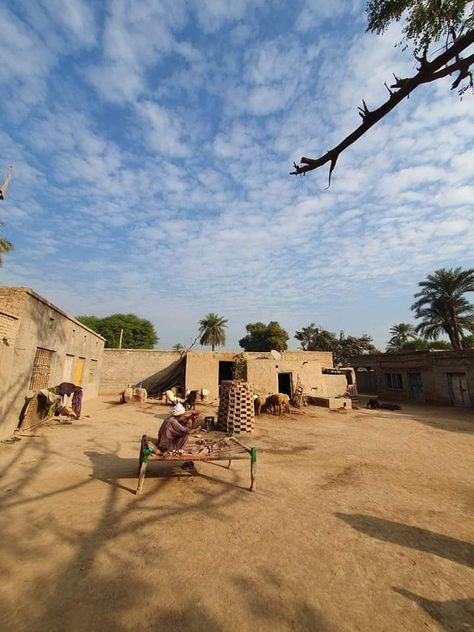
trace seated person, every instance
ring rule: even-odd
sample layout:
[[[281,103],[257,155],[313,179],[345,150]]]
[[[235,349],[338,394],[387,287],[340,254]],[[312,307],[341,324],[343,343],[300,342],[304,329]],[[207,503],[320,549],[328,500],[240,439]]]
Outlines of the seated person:
[[[165,417],[159,431],[157,445],[161,452],[174,451],[182,450],[189,440],[189,434],[200,430],[199,426],[196,428],[193,427],[193,421],[196,420],[199,414],[193,413],[185,418],[185,408],[181,403],[177,403],[173,407],[170,414]],[[182,465],[183,469],[188,469],[193,466],[192,462],[187,462]]]

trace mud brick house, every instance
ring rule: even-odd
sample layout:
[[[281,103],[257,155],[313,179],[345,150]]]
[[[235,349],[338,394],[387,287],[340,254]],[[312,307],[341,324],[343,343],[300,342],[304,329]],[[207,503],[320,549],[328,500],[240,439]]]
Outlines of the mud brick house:
[[[129,350],[105,349],[100,385],[101,393],[116,393],[121,391],[126,384],[142,384],[152,396],[176,385],[183,393],[185,389],[195,390],[208,389],[210,401],[218,399],[220,382],[232,379],[236,358],[236,352],[191,351],[184,354],[172,351],[150,350]],[[262,394],[281,392],[292,396],[299,381],[304,387],[304,393],[317,398],[331,398],[345,395],[347,388],[347,380],[345,374],[325,373],[333,367],[332,353],[328,352],[296,351],[284,351],[277,361],[270,352],[248,352],[244,354],[246,362],[246,381],[250,383],[255,391]]]
[[[359,393],[373,394],[384,400],[407,401],[468,407],[474,405],[474,350],[450,351],[433,350],[401,353],[370,354],[353,357],[350,362],[355,370]]]
[[[0,287],[0,439],[11,436],[18,425],[21,412],[25,404],[27,393],[56,386],[62,382],[71,382],[83,388],[83,399],[89,399],[97,396],[104,343],[103,338],[27,287]]]

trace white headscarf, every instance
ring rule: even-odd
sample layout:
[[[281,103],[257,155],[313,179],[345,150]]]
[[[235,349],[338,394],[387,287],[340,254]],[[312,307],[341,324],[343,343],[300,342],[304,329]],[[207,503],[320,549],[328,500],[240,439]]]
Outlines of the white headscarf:
[[[172,411],[171,411],[173,416],[176,416],[181,415],[185,413],[185,409],[183,405],[180,403],[178,403],[173,406]]]

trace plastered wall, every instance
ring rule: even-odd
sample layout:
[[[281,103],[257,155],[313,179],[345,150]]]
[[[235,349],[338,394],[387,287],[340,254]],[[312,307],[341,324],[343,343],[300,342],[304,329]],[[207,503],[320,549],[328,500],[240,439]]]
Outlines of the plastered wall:
[[[181,356],[180,352],[173,351],[126,349],[105,349],[104,354],[100,384],[100,393],[118,393],[122,391],[127,384],[136,384],[150,377],[179,360]]]
[[[0,312],[16,317],[15,326],[9,337],[0,338],[0,437],[10,436],[17,426],[20,413],[25,401],[25,395],[29,388],[36,348],[40,347],[54,352],[50,372],[48,387],[54,386],[64,381],[74,382],[76,362],[80,358],[84,358],[84,367],[81,385],[84,391],[84,400],[97,396],[104,342],[102,338],[29,289],[0,287]]]

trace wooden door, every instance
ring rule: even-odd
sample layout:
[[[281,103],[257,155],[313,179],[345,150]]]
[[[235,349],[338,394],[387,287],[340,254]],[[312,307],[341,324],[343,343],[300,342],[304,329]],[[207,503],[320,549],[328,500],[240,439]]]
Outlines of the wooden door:
[[[84,370],[85,358],[83,358],[79,357],[76,364],[75,375],[74,383],[77,387],[82,385],[83,374]]]
[[[467,386],[466,373],[448,373],[448,382],[451,404],[455,406],[470,406],[471,404],[469,393]]]
[[[408,380],[410,399],[413,401],[423,401],[423,385],[422,380],[421,373],[417,372],[408,373]]]
[[[69,354],[67,354],[65,358],[64,366],[63,371],[63,380],[61,381],[69,383],[72,381],[73,377],[73,366],[74,356]]]

